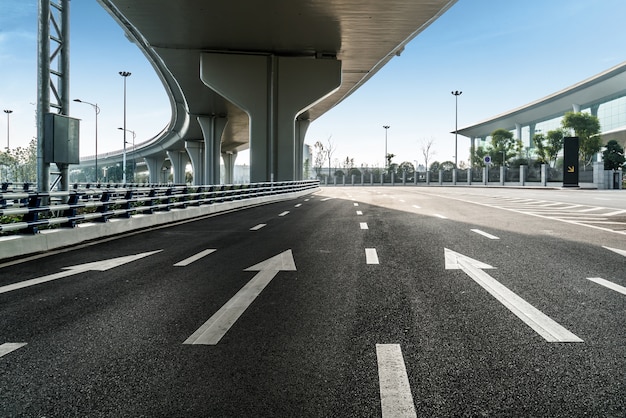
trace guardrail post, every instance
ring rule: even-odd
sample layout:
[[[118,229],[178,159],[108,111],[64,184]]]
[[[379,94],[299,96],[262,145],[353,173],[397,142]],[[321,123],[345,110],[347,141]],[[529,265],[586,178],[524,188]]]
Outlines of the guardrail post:
[[[72,193],[69,197],[68,202],[69,208],[64,212],[64,216],[68,218],[68,222],[61,225],[61,226],[73,228],[76,226],[76,216],[77,210],[76,206],[78,203],[79,197],[79,193]]]
[[[29,198],[28,207],[29,211],[24,217],[24,221],[28,223],[27,231],[33,234],[38,234],[38,227],[36,224],[39,220],[38,216],[40,211],[30,209],[36,209],[40,208],[42,199],[39,195],[34,195]]]
[[[108,215],[110,203],[108,203],[110,200],[111,192],[107,191],[104,191],[101,198],[101,202],[103,202],[102,206],[98,207],[97,212],[101,213],[102,215],[99,219],[100,222],[107,222],[108,218],[107,213]]]
[[[150,208],[144,212],[146,212],[150,214],[154,214],[154,209],[153,207],[156,199],[152,199],[156,196],[156,191],[153,187],[153,189],[151,189],[148,196],[150,199],[145,201],[144,206],[145,206],[149,207]]]
[[[127,200],[123,205],[123,209],[127,212],[122,216],[125,218],[130,218],[132,214],[131,215],[132,210],[131,205],[131,200],[133,196],[133,191],[131,190],[127,190],[125,195],[125,199]]]

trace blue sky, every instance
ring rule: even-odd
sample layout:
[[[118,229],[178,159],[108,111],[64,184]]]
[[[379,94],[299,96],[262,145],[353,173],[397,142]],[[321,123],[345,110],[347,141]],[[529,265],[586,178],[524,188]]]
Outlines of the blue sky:
[[[330,136],[336,150],[333,157],[339,160],[352,157],[356,164],[383,165],[385,125],[389,125],[388,151],[396,155],[394,162],[423,160],[420,143],[433,139],[434,161],[454,160],[455,99],[451,90],[460,90],[464,93],[458,98],[458,125],[463,127],[538,99],[586,79],[626,60],[626,32],[622,28],[626,14],[626,3],[622,0],[461,0],[410,43],[400,57],[396,57],[363,87],[310,126],[305,143],[326,142]],[[169,102],[158,78],[140,51],[125,38],[122,31],[95,0],[71,0],[71,97],[99,104],[101,108],[99,119],[99,152],[119,150],[122,146],[123,98],[123,81],[118,71],[129,71],[133,74],[127,79],[127,128],[137,132],[137,143],[151,138],[164,128],[170,117]],[[10,130],[11,147],[26,145],[35,134],[37,0],[0,0],[0,107],[12,110]],[[93,155],[94,110],[90,106],[71,102],[71,116],[81,119],[81,155]],[[459,161],[468,159],[469,139],[458,136]],[[0,113],[0,145],[6,146],[6,114]],[[236,162],[246,162],[245,152]]]

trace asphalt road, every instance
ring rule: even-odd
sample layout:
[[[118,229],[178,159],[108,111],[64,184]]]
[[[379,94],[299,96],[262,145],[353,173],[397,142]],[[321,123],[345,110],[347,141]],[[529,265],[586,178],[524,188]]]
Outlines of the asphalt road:
[[[336,187],[297,199],[155,229],[0,268],[0,417],[338,417],[449,416],[626,417],[626,293],[626,205],[622,208],[623,194],[581,192],[579,202],[572,192],[400,187]]]

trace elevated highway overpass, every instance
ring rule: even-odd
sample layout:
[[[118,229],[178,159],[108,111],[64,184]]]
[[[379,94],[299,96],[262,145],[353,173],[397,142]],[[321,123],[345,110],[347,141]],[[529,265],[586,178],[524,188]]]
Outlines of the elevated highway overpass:
[[[189,0],[174,2],[163,0],[98,0],[148,58],[162,81],[170,100],[172,112],[171,120],[159,135],[141,144],[129,154],[129,158],[144,157],[153,179],[160,172],[166,159],[172,164],[175,182],[183,182],[185,167],[191,161],[195,185],[220,183],[220,158],[224,161],[226,183],[230,182],[237,152],[250,149],[250,178],[252,182],[301,179],[302,151],[305,134],[310,123],[342,101],[362,85],[396,55],[400,55],[405,45],[452,6],[457,0],[390,0],[383,2],[347,0],[323,0],[312,2],[276,0],[261,2],[239,0],[228,2]]]

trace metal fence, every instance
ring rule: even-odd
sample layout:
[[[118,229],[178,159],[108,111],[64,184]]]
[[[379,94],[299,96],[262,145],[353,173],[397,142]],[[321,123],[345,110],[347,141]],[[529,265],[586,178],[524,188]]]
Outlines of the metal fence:
[[[28,184],[21,188],[9,185],[4,186],[0,195],[0,235],[19,232],[34,234],[43,228],[66,227],[73,227],[82,222],[105,222],[112,218],[129,218],[135,214],[150,214],[160,211],[168,211],[175,208],[184,208],[192,206],[209,205],[222,202],[256,198],[271,195],[298,192],[319,187],[319,180],[257,183],[238,185],[176,186],[142,186],[128,187],[111,186],[91,188],[84,185],[75,185],[73,190],[69,191],[40,193],[28,191]]]

